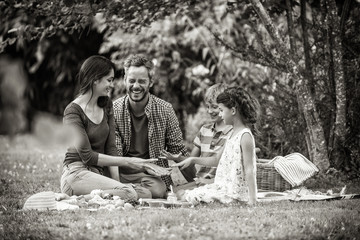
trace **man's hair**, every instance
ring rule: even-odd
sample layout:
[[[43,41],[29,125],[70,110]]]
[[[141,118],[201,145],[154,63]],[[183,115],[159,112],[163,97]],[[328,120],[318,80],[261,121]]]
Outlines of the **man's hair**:
[[[132,66],[139,67],[143,66],[147,68],[149,77],[150,81],[151,80],[154,74],[154,64],[144,56],[139,54],[137,55],[132,55],[127,58],[124,62],[124,66],[125,74],[124,79],[128,78],[127,77],[128,69]]]
[[[219,94],[223,92],[228,86],[226,84],[222,83],[216,83],[206,90],[204,98],[205,102],[209,102],[216,103],[216,100]]]

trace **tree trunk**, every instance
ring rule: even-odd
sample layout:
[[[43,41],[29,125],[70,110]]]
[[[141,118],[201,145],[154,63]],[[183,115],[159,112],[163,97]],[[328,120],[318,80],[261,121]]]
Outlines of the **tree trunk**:
[[[293,56],[296,54],[295,48],[294,31],[293,21],[292,12],[292,7],[291,2],[290,0],[286,0],[286,8],[287,16],[288,30],[290,46],[290,51]]]
[[[340,24],[340,20],[337,14],[337,9],[336,4],[334,0],[326,0],[327,19],[329,39],[330,44],[329,45],[330,54],[332,59],[331,60],[333,67],[332,71],[333,71],[335,83],[336,109],[334,128],[334,139],[332,143],[329,143],[330,148],[333,150],[331,154],[331,159],[336,162],[342,159],[345,156],[341,156],[341,152],[344,144],[346,133],[346,95],[344,73],[343,58],[343,54],[341,37]]]
[[[309,151],[311,160],[317,165],[319,169],[323,172],[329,167],[329,162],[324,132],[323,128],[320,121],[319,116],[316,110],[314,100],[308,89],[307,84],[303,76],[300,75],[298,67],[285,45],[285,44],[281,39],[278,31],[268,14],[259,0],[250,0],[251,3],[254,9],[259,16],[276,45],[282,58],[286,59],[289,71],[296,81],[295,91],[298,101],[299,107],[303,112],[306,121],[306,125],[311,143],[311,148]]]
[[[301,17],[302,35],[303,45],[304,49],[305,65],[305,75],[308,80],[308,85],[312,94],[316,93],[315,92],[315,89],[314,78],[312,70],[311,59],[310,50],[311,52],[308,36],[308,29],[306,19],[306,0],[301,0],[301,14],[300,19]]]

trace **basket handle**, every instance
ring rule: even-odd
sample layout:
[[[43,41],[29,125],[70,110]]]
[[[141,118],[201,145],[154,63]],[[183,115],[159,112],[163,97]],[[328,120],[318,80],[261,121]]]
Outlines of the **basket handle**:
[[[257,159],[257,163],[269,163],[271,160],[272,159]]]

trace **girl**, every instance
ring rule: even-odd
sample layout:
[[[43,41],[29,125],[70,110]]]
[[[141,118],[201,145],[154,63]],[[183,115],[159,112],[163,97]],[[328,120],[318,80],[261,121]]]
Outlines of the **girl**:
[[[192,190],[186,190],[183,197],[188,201],[194,204],[201,202],[210,202],[217,200],[223,203],[229,203],[235,200],[246,201],[250,205],[254,205],[256,202],[257,187],[256,182],[256,166],[255,143],[251,130],[257,132],[255,124],[259,114],[259,103],[254,99],[241,87],[233,87],[227,89],[217,97],[217,102],[220,110],[219,114],[227,125],[233,125],[233,133],[228,138],[222,151],[215,157],[206,158],[202,157],[191,157],[175,165],[180,167],[185,168],[193,164],[212,166],[218,165],[214,183],[199,187]]]
[[[155,175],[168,175],[169,171],[148,162],[154,160],[146,160],[137,158],[121,157],[117,156],[117,150],[115,144],[115,125],[113,113],[112,103],[109,96],[114,84],[114,74],[115,68],[112,62],[106,58],[101,56],[90,56],[82,65],[78,75],[80,86],[79,95],[66,108],[64,112],[63,122],[67,127],[70,140],[68,149],[63,164],[63,171],[61,179],[61,192],[70,195],[86,195],[97,189],[103,190],[103,193],[107,193],[121,197],[124,201],[133,201],[139,198],[151,198],[151,192],[141,186],[129,185],[125,185],[119,181],[119,177],[118,166],[124,166],[139,170],[140,169]],[[109,166],[109,174],[111,178],[104,176],[104,166]]]

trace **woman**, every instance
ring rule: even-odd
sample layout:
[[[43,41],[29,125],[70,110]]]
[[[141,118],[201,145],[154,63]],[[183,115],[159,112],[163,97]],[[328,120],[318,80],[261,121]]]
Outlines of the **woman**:
[[[68,130],[71,141],[71,145],[67,151],[63,165],[63,173],[61,179],[61,191],[69,195],[84,195],[89,194],[94,190],[99,189],[106,193],[118,196],[127,201],[137,200],[139,198],[151,198],[151,192],[141,186],[129,185],[125,185],[119,181],[119,176],[118,167],[124,167],[143,170],[155,175],[166,175],[170,173],[168,169],[164,169],[148,162],[154,160],[146,160],[137,158],[121,157],[117,156],[117,150],[115,144],[115,125],[113,116],[112,103],[108,96],[113,88],[114,76],[114,66],[112,62],[106,58],[101,56],[90,56],[82,65],[78,75],[80,86],[79,95],[65,108],[63,121]],[[111,178],[104,176],[104,167],[109,166],[109,173]]]

